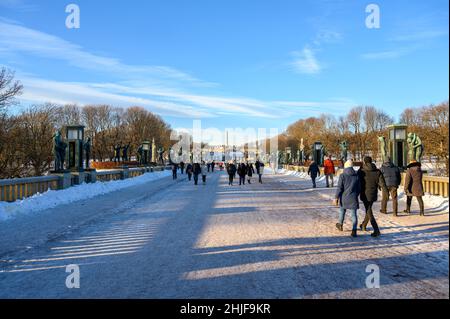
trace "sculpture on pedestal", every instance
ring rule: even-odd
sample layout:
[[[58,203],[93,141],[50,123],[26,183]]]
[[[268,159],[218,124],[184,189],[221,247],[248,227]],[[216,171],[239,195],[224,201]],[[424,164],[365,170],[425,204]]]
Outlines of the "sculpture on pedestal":
[[[89,165],[91,150],[91,138],[89,137],[85,143],[84,142],[83,148],[85,152],[85,159],[86,163],[85,165],[86,169],[89,169],[90,163]]]
[[[130,147],[130,143],[126,144],[128,145],[123,146],[122,151],[122,160],[125,161],[129,161],[128,152]]]
[[[418,162],[421,162],[422,157],[424,149],[424,147],[420,138],[416,133],[409,133],[407,139],[408,146],[409,150],[409,160],[414,160]]]
[[[348,142],[344,140],[339,144],[341,153],[340,156],[341,161],[345,163],[348,159]]]
[[[151,152],[151,161],[152,163],[156,163],[157,160],[156,155],[157,152],[156,149],[155,139],[153,137],[152,141]]]
[[[382,161],[384,163],[386,163],[388,159],[387,146],[386,140],[385,137],[381,136],[379,137],[378,138],[379,145]]]
[[[114,162],[120,162],[121,157],[120,155],[122,147],[121,142],[120,143],[114,146]]]
[[[64,170],[64,165],[66,152],[67,144],[62,140],[61,133],[60,131],[57,131],[54,136],[54,140],[53,138],[54,144],[53,151],[55,158],[55,171],[60,171]]]
[[[143,145],[140,145],[137,151],[137,158],[140,165],[144,164],[143,163],[143,155],[144,151],[143,149]]]
[[[158,150],[159,157],[159,161],[163,166],[164,164],[163,154],[165,153],[164,147],[160,147]]]

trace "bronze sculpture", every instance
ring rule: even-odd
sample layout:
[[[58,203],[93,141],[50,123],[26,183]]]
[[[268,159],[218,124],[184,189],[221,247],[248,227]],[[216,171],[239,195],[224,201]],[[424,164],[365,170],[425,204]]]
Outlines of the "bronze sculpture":
[[[409,133],[407,139],[407,141],[409,149],[409,160],[414,160],[418,162],[421,162],[422,157],[424,149],[424,147],[420,138],[416,133]]]

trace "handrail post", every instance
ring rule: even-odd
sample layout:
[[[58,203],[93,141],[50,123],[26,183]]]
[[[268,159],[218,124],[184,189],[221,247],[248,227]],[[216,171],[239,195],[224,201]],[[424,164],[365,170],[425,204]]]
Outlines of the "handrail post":
[[[58,177],[58,189],[66,189],[70,187],[71,187],[71,176],[72,176],[70,172],[66,172],[62,173],[55,173],[51,175],[59,176]]]

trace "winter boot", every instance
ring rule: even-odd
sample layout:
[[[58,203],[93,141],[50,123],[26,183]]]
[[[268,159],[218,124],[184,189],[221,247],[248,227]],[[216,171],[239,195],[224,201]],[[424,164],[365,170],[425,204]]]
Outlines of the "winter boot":
[[[352,230],[351,237],[356,238],[357,236],[357,231],[356,230]]]
[[[337,223],[336,226],[337,229],[342,232],[343,230],[343,225],[339,223]]]
[[[376,231],[370,235],[372,236],[370,237],[375,237],[373,238],[378,237],[381,235],[380,231]]]

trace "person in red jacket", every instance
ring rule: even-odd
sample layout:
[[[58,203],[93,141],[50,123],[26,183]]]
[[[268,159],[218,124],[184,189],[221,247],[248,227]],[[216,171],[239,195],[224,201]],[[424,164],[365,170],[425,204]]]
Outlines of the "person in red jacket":
[[[331,177],[331,187],[334,187],[334,183],[335,167],[333,162],[330,158],[328,156],[324,162],[324,173],[326,177],[326,187],[329,188],[330,186],[329,180]]]

